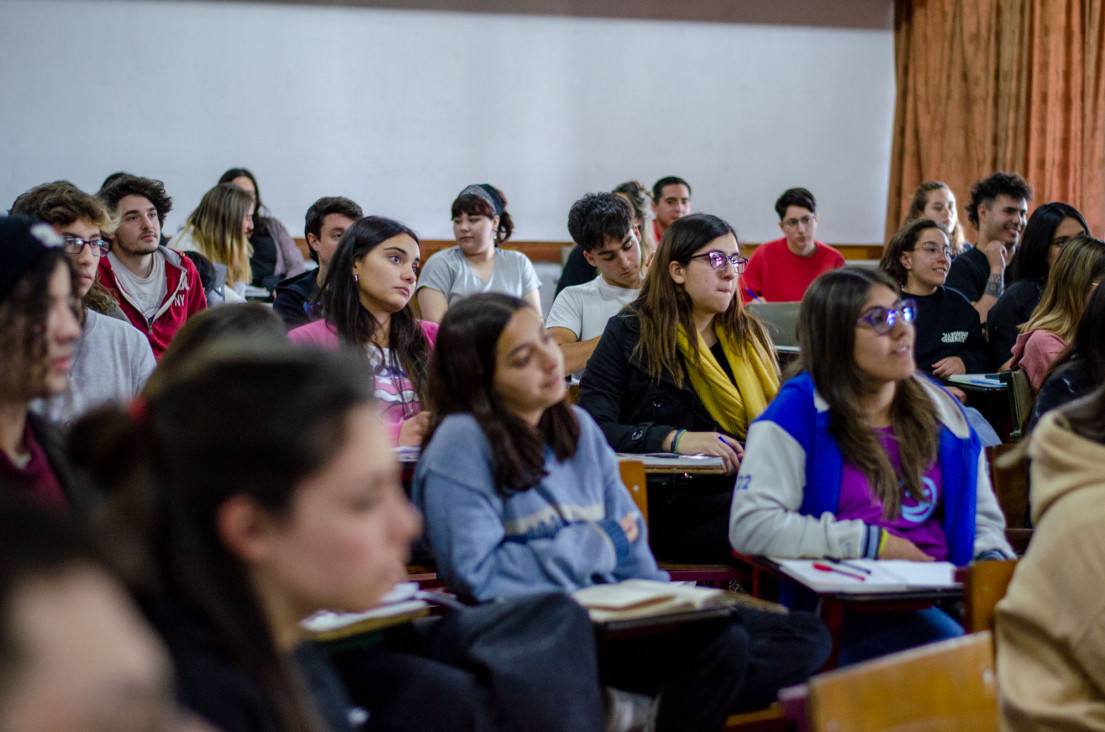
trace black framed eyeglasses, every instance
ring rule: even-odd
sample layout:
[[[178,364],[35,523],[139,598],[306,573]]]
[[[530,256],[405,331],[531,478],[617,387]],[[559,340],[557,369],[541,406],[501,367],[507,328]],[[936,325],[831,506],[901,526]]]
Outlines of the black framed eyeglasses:
[[[700,258],[706,258],[708,263],[713,270],[718,271],[723,271],[727,263],[732,265],[737,274],[743,274],[749,259],[737,253],[729,255],[719,250],[712,250],[705,253],[696,255],[692,255],[689,259]]]
[[[64,251],[69,254],[80,254],[85,246],[88,245],[93,255],[99,257],[105,256],[111,249],[110,241],[102,240],[86,240],[73,236],[64,236]]]
[[[895,308],[874,307],[868,313],[855,321],[857,325],[862,324],[867,324],[877,333],[881,335],[888,334],[899,321],[908,324],[914,321],[916,314],[916,303],[912,298],[902,299]]]

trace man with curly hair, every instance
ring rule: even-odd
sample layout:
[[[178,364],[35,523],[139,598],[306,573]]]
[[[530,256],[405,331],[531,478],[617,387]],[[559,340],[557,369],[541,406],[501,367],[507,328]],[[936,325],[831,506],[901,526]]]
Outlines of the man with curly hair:
[[[159,358],[176,332],[192,314],[206,307],[206,297],[196,268],[190,260],[178,252],[159,245],[164,218],[171,209],[172,202],[161,181],[123,174],[112,181],[97,194],[120,222],[110,238],[112,250],[107,257],[101,257],[99,265],[101,281],[117,298],[127,318],[147,336],[155,356]]]

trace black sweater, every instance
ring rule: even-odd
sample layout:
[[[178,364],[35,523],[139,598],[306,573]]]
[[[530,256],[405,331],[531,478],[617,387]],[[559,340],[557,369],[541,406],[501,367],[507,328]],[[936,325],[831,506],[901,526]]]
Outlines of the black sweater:
[[[958,357],[962,359],[968,373],[978,373],[986,370],[985,341],[982,333],[979,315],[968,299],[958,292],[946,287],[938,287],[934,294],[927,296],[910,295],[917,303],[918,312],[915,322],[916,336],[914,355],[918,368],[930,374],[934,363],[948,357]]]

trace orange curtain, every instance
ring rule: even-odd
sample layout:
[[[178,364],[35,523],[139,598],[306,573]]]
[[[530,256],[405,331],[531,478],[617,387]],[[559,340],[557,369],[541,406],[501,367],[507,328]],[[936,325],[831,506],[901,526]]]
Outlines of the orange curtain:
[[[915,189],[922,182],[939,178],[950,185],[960,203],[960,219],[968,229],[966,209],[971,183],[998,169],[1021,173],[1036,190],[1035,204],[1061,199],[1081,209],[1096,236],[1105,234],[1105,29],[1104,0],[896,0],[895,29],[897,95],[886,230],[888,238],[901,224]]]

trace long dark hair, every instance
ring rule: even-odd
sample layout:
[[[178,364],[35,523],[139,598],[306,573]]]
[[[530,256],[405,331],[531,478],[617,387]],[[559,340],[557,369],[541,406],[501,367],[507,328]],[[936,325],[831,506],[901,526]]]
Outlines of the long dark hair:
[[[315,302],[321,304],[324,317],[344,342],[358,346],[363,353],[365,344],[374,343],[379,325],[375,317],[361,303],[357,284],[352,275],[354,264],[385,241],[393,237],[405,234],[419,244],[419,237],[409,228],[396,220],[370,215],[359,220],[344,233],[335,251],[320,291]],[[408,301],[402,309],[391,315],[388,344],[391,356],[406,373],[416,394],[422,395],[425,389],[431,349],[428,341]]]
[[[545,409],[536,429],[502,407],[494,388],[497,342],[513,315],[527,305],[522,299],[501,293],[484,293],[471,296],[449,308],[441,324],[430,366],[428,394],[434,412],[422,445],[428,445],[441,421],[450,414],[467,413],[476,419],[491,447],[494,463],[495,489],[503,497],[531,488],[544,477],[544,445],[548,444],[559,461],[574,456],[580,432],[578,420],[569,406],[563,401]]]
[[[715,239],[730,234],[737,238],[734,230],[724,219],[708,214],[693,214],[674,221],[664,233],[647,274],[641,292],[631,306],[640,324],[640,339],[632,354],[646,364],[649,378],[658,383],[662,374],[669,373],[678,385],[682,385],[683,371],[678,350],[675,325],[682,325],[689,338],[695,331],[692,300],[685,290],[674,282],[669,271],[672,261],[687,265],[695,252]],[[741,307],[739,293],[735,293],[726,311],[718,315],[717,319],[739,342],[750,340],[758,344],[766,356],[774,359],[772,342],[761,321]]]
[[[854,267],[846,267],[824,273],[813,282],[801,301],[797,329],[802,369],[810,373],[818,393],[828,403],[830,415],[829,431],[838,443],[845,461],[854,466],[867,478],[873,492],[883,503],[884,517],[896,517],[900,510],[902,494],[898,478],[875,432],[866,423],[861,407],[870,391],[866,375],[859,369],[854,356],[856,322],[873,288],[881,285],[900,295],[897,285],[883,272]],[[923,496],[921,478],[937,456],[938,434],[935,405],[915,379],[909,378],[897,384],[890,415],[899,448],[905,489],[912,496]]]
[[[1089,228],[1082,214],[1071,205],[1061,202],[1049,202],[1036,208],[1027,222],[1023,235],[1010,263],[1011,273],[1010,283],[1028,279],[1032,279],[1042,283],[1046,282],[1050,268],[1047,257],[1056,228],[1068,217],[1080,223],[1085,234]]]
[[[321,351],[297,346],[219,339],[146,390],[144,409],[104,409],[86,416],[73,427],[69,444],[86,446],[74,459],[90,476],[114,494],[107,521],[109,536],[126,538],[138,531],[149,537],[153,569],[148,576],[130,578],[153,597],[162,590],[186,604],[206,625],[205,639],[252,675],[284,729],[309,730],[322,728],[307,700],[307,692],[288,658],[277,647],[269,621],[252,586],[246,565],[220,540],[215,518],[227,499],[246,495],[276,519],[286,516],[302,481],[322,468],[342,447],[349,411],[372,401],[373,384],[363,361],[343,351]]]

